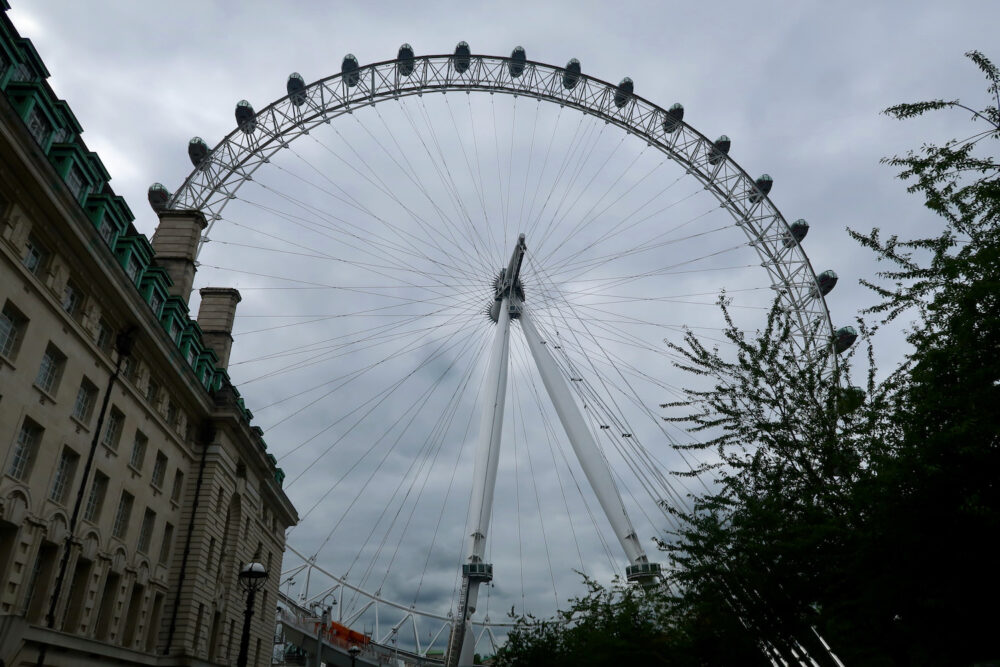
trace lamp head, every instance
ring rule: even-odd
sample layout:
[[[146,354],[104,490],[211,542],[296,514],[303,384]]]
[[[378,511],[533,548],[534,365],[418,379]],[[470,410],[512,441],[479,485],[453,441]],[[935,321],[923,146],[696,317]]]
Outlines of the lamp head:
[[[242,567],[239,573],[238,577],[240,584],[248,590],[257,590],[263,586],[268,576],[267,570],[263,564],[256,562],[250,562]]]

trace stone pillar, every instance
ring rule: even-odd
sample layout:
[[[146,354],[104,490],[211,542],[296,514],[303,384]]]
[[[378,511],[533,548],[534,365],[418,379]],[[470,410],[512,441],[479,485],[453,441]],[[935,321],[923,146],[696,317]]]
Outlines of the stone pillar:
[[[179,296],[185,303],[189,302],[195,274],[195,258],[200,237],[207,224],[204,216],[200,211],[192,210],[185,211],[165,210],[158,213],[160,221],[151,241],[155,256],[155,263],[167,271],[174,284],[168,289],[171,295]]]
[[[223,369],[227,369],[233,340],[232,331],[237,304],[242,300],[240,294],[237,289],[207,287],[199,290],[201,299],[197,321],[202,331],[202,341],[216,353],[219,359],[219,366]]]

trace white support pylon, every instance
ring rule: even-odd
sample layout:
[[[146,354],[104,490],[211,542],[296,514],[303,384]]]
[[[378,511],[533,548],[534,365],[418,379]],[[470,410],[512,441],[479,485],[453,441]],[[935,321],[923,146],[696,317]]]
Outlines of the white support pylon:
[[[519,280],[519,272],[526,248],[523,232],[519,237],[507,266],[497,278],[493,303],[489,313],[494,314],[497,326],[486,373],[470,510],[467,521],[468,557],[463,566],[463,576],[458,615],[453,628],[446,661],[447,667],[472,665],[476,640],[471,625],[471,617],[477,606],[479,585],[492,580],[492,565],[484,562],[486,539],[490,521],[498,466],[507,384],[511,309],[517,307],[523,292]]]
[[[485,555],[485,542],[491,516],[498,464],[504,412],[508,369],[509,339],[509,299],[503,298],[501,305],[499,317],[487,370],[479,434],[479,441],[476,459],[470,511],[467,521],[468,559],[470,563],[482,561]],[[475,599],[470,597],[470,609],[475,610]]]
[[[503,422],[508,371],[510,304],[508,296],[501,300],[496,331],[487,368],[475,466],[473,486],[466,531],[468,543],[467,551],[469,564],[484,562],[486,538],[489,526],[495,489]],[[457,641],[451,641],[450,652],[458,650],[458,662],[449,657],[449,664],[473,665],[474,645],[471,617],[477,606],[480,581],[473,577],[463,576],[463,604],[453,632],[458,634]]]
[[[531,318],[527,307],[522,305],[519,319],[522,330],[544,385],[580,464],[631,564],[647,563],[648,560],[639,542],[606,462],[585,422],[584,417],[573,396],[555,361],[544,344]]]

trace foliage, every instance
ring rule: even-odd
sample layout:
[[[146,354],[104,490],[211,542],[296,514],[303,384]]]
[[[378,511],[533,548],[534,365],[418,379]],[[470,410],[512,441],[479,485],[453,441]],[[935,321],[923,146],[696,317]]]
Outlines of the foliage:
[[[494,665],[506,667],[545,665],[550,667],[625,665],[655,665],[766,664],[752,639],[742,638],[728,645],[720,639],[735,636],[731,629],[719,633],[711,613],[689,620],[679,611],[676,598],[664,587],[641,588],[616,582],[608,588],[586,578],[587,594],[571,600],[569,608],[553,619],[539,619],[529,616],[517,617],[518,625],[510,634],[505,645],[496,655]]]
[[[780,655],[804,650],[821,663],[830,660],[812,629],[826,638],[847,664],[963,664],[996,657],[993,603],[1000,591],[988,537],[1000,530],[1000,499],[994,476],[1000,464],[1000,186],[996,160],[977,154],[986,139],[1000,139],[998,104],[976,112],[956,100],[895,105],[885,113],[902,120],[936,110],[963,109],[988,128],[966,138],[885,160],[945,223],[939,235],[911,240],[882,239],[878,231],[849,233],[886,265],[877,282],[863,281],[882,299],[865,313],[879,319],[866,333],[909,312],[915,319],[906,337],[913,349],[902,366],[877,385],[870,346],[866,400],[847,411],[838,388],[847,366],[825,378],[814,362],[792,363],[784,314],[773,310],[766,329],[749,341],[731,325],[727,335],[739,352],[731,362],[689,337],[677,350],[685,355],[687,371],[714,379],[712,390],[688,393],[687,400],[669,407],[688,409],[680,418],[693,430],[716,434],[703,445],[715,449],[724,465],[717,472],[718,490],[697,500],[677,541],[667,546],[682,569],[686,599],[730,590],[734,609]],[[1000,99],[999,71],[980,53],[967,54],[987,76],[992,103]]]

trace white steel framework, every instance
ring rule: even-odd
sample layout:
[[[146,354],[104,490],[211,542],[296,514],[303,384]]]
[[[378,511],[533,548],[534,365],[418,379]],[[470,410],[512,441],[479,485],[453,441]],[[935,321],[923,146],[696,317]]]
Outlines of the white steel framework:
[[[793,337],[803,358],[819,357],[833,365],[836,356],[826,354],[833,333],[830,319],[813,270],[799,243],[791,241],[791,228],[756,182],[732,158],[714,152],[713,141],[661,108],[610,83],[581,74],[568,86],[563,68],[527,61],[517,75],[509,58],[470,55],[467,68],[456,68],[454,55],[415,57],[411,74],[405,74],[395,59],[358,68],[349,75],[335,75],[308,85],[298,93],[280,99],[245,121],[209,152],[166,204],[169,209],[201,209],[210,223],[205,238],[229,201],[275,154],[318,127],[359,108],[402,97],[452,91],[502,93],[528,97],[581,110],[638,137],[680,165],[709,191],[742,229],[770,277],[771,285],[793,318]],[[559,367],[514,288],[525,242],[523,234],[498,284],[496,329],[489,359],[467,527],[467,567],[464,574],[459,614],[454,618],[421,612],[365,591],[328,572],[336,590],[351,589],[369,600],[354,617],[386,605],[405,613],[392,627],[393,634],[406,622],[412,623],[418,652],[421,648],[415,618],[424,616],[444,621],[449,627],[449,664],[471,664],[475,642],[463,642],[464,635],[472,633],[479,586],[492,578],[492,568],[484,559],[497,473],[504,408],[512,316],[518,318],[536,368],[587,479],[624,550],[630,565],[646,576],[656,573],[641,547],[611,473]],[[492,637],[491,623],[487,620],[476,624]],[[376,627],[376,642],[383,638]]]

